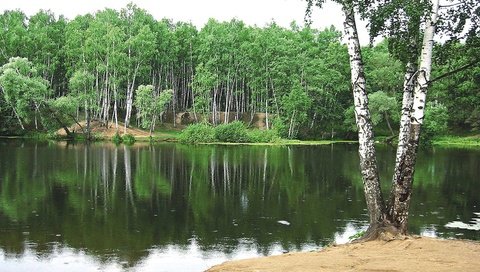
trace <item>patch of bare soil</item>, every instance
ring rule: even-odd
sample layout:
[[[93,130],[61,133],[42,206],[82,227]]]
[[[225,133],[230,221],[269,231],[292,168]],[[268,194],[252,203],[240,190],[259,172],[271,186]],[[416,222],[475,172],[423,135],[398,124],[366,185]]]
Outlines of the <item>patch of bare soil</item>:
[[[226,118],[228,122],[232,122],[238,119],[239,120],[255,128],[262,129],[266,129],[267,117],[266,113],[259,112],[255,113],[252,117],[251,113],[242,113],[230,112],[228,114],[225,112],[217,112],[215,117],[218,124],[224,123]],[[213,123],[213,117],[210,113],[209,115],[196,114],[196,119],[194,113],[190,112],[177,112],[174,117],[173,112],[167,112],[163,117],[163,122],[167,124],[172,124],[175,117],[176,127],[184,127],[190,124],[206,120],[211,123]],[[269,126],[271,126],[271,123],[275,115],[273,114],[268,115],[269,121]]]
[[[226,262],[206,270],[210,272],[231,271],[286,271],[290,272],[297,271],[307,272],[312,271],[431,271],[480,271],[480,243],[466,240],[446,240],[421,237],[408,237],[402,240],[380,241],[380,240],[336,246],[332,246],[317,252],[293,253],[275,256]]]
[[[109,123],[107,128],[102,122],[96,121],[92,121],[90,125],[92,134],[107,138],[111,138],[115,135],[117,131],[120,135],[124,135],[124,123],[120,122],[118,124],[118,130],[115,123]],[[149,137],[149,132],[136,128],[131,128],[127,128],[126,133],[132,135],[136,137]],[[68,128],[71,132],[79,133],[83,133],[82,128],[78,124],[74,124]],[[62,136],[66,136],[66,133],[64,129],[59,129],[55,134]],[[83,121],[78,123],[85,129],[86,123],[87,122]]]

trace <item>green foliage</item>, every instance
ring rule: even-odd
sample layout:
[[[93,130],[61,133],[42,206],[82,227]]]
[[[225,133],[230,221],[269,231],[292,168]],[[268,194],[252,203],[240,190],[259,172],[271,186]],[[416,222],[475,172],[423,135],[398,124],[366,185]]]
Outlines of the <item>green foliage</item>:
[[[70,96],[62,96],[50,101],[49,105],[53,108],[60,112],[73,114],[76,111],[79,104],[78,101],[78,97]]]
[[[288,136],[288,127],[285,122],[287,121],[282,119],[278,117],[276,118],[274,118],[272,123],[273,125],[273,129],[278,136],[282,138],[287,138]]]
[[[357,128],[355,120],[355,113],[354,108],[355,107],[351,106],[345,110],[344,113],[344,117],[343,126],[346,131],[353,132],[357,131]]]
[[[249,136],[247,132],[247,129],[243,122],[235,121],[235,122],[224,124],[218,125],[220,126],[215,127],[214,131],[215,137],[217,141],[222,142],[240,143],[249,142],[250,140]]]
[[[247,131],[248,137],[250,141],[250,142],[257,143],[271,143],[278,142],[281,138],[279,137],[276,129],[264,130],[254,129],[252,129]]]
[[[387,119],[391,119],[396,122],[399,121],[399,110],[398,104],[395,98],[388,96],[384,91],[378,91],[368,95],[369,101],[369,106],[371,114],[372,122],[375,126],[379,124]]]
[[[447,108],[443,105],[439,103],[434,102],[430,102],[427,106],[425,110],[425,115],[424,122],[422,126],[421,137],[420,143],[423,145],[430,145],[432,140],[436,136],[440,136],[446,132],[448,127],[448,112]]]
[[[23,126],[29,131],[39,119],[39,129],[59,127],[58,123],[43,105],[45,101],[54,108],[60,120],[68,125],[72,124],[72,110],[89,120],[96,114],[105,124],[112,115],[121,120],[125,115],[137,114],[140,127],[153,130],[160,115],[171,120],[172,112],[192,111],[200,117],[219,116],[220,112],[239,113],[268,113],[270,125],[284,138],[320,138],[327,133],[333,132],[337,135],[347,135],[352,128],[353,115],[348,108],[352,105],[347,48],[342,41],[341,32],[333,27],[321,31],[293,23],[286,29],[273,22],[265,27],[249,26],[236,19],[226,22],[209,20],[201,30],[189,23],[174,23],[168,20],[157,21],[151,14],[132,3],[120,10],[106,9],[68,21],[48,11],[41,11],[29,17],[20,11],[6,11],[0,15],[0,65],[7,63],[11,57],[19,56],[23,59],[2,72],[5,88],[0,89],[0,130],[4,133],[16,132]],[[382,130],[389,120],[396,129],[392,101],[393,96],[399,103],[403,81],[404,62],[414,58],[419,48],[408,44],[411,38],[419,43],[419,27],[427,13],[426,1],[395,2],[381,1],[382,5],[371,5],[354,1],[371,24],[372,37],[385,34],[390,37],[374,46],[362,48],[369,93],[384,92],[388,99],[379,103],[387,109],[372,117]],[[470,68],[433,83],[429,93],[430,97],[446,106],[449,114],[448,125],[457,132],[479,128],[479,68],[477,63]],[[468,33],[467,42],[451,42],[437,46],[432,78],[477,60],[477,26]],[[477,15],[464,7],[475,6],[475,1],[468,1],[448,9],[457,9],[450,17],[459,19]],[[463,31],[462,19],[441,27],[440,32],[457,25]],[[308,1],[319,5],[325,1]],[[213,119],[215,125],[224,121]],[[372,114],[376,103],[371,102]],[[134,124],[133,117],[126,123]]]
[[[390,54],[388,50],[388,40],[384,40],[374,47],[366,47],[362,48],[362,56],[365,61],[365,75],[367,79],[367,84],[368,92],[373,94],[375,92],[382,91],[386,93],[387,95],[392,96],[399,92],[403,87],[404,65]]]
[[[477,62],[471,68],[458,72],[433,83],[429,91],[430,100],[439,102],[447,108],[449,128],[458,131],[477,131],[480,123],[480,97],[479,93],[480,87],[480,63]],[[436,59],[447,58],[436,63],[433,68],[432,75],[432,79],[436,78],[466,64],[471,63],[477,58],[478,53],[478,49],[473,50],[461,42],[437,47]],[[441,55],[447,54],[446,57]]]
[[[166,90],[157,95],[154,91],[154,87],[151,85],[140,85],[136,91],[135,101],[134,104],[137,109],[137,116],[141,121],[141,127],[147,129],[153,129],[157,116],[166,109],[166,107],[171,100],[173,95],[173,90]]]
[[[215,82],[215,75],[211,73],[208,69],[207,70],[201,62],[197,68],[195,76],[192,85],[193,91],[196,96],[193,106],[195,111],[201,114],[206,114],[210,112],[210,106],[212,98],[210,92],[214,86]]]
[[[364,236],[366,232],[367,231],[360,231],[356,233],[355,234],[348,237],[348,238],[350,241],[355,240]]]
[[[468,124],[471,126],[471,131],[477,132],[480,131],[480,105],[479,107],[473,110],[473,111],[467,119],[466,122]]]
[[[178,138],[181,143],[212,143],[216,142],[235,143],[244,143],[248,142],[257,143],[271,143],[279,141],[281,139],[278,135],[277,130],[273,129],[269,130],[249,129],[245,126],[245,124],[239,121],[235,121],[235,122],[224,124],[214,127],[206,123],[203,123],[190,125],[181,132]]]
[[[49,93],[46,81],[36,75],[37,71],[33,68],[33,64],[25,58],[16,57],[14,58],[10,58],[9,62],[3,65],[0,69],[0,87],[6,103],[18,118],[21,126],[23,122],[28,122],[31,115],[36,113],[44,102],[46,97]]]
[[[143,86],[145,85],[140,85],[136,91],[135,102],[134,104],[137,109],[137,116],[141,121],[141,128],[150,128],[153,122],[152,117],[154,113],[155,109],[155,103],[153,89],[152,85]]]
[[[394,125],[398,123],[400,115],[398,103],[395,98],[382,91],[378,91],[368,95],[369,101],[369,107],[372,121],[373,125],[378,126],[384,127],[388,124],[393,127]],[[354,107],[350,106],[344,113],[344,117],[343,126],[346,131],[354,132],[358,130],[355,121],[355,116]]]
[[[463,137],[455,136],[435,136],[433,140],[432,139],[432,144],[442,146],[468,147],[466,148],[473,147],[479,147],[480,145],[480,136],[476,135],[474,136],[461,136]]]
[[[80,102],[87,103],[91,103],[95,97],[94,88],[94,82],[95,78],[94,75],[85,70],[79,70],[74,72],[73,76],[69,80],[69,88],[72,93],[76,95]]]
[[[165,90],[160,93],[156,98],[154,102],[155,102],[155,108],[156,112],[160,113],[166,110],[166,109],[168,105],[171,101],[173,97],[173,90],[169,89],[170,90]]]
[[[201,123],[195,124],[190,125],[182,131],[178,138],[181,143],[188,143],[192,144],[201,143],[210,143],[216,141],[214,128],[210,125],[205,123]]]
[[[285,112],[288,117],[289,128],[288,133],[288,138],[294,138],[298,131],[298,126],[307,120],[307,113],[311,106],[312,102],[311,98],[308,95],[303,87],[298,83],[296,83],[288,94],[285,95],[282,100],[282,106]]]
[[[0,91],[0,135],[7,135],[12,133],[13,131],[13,134],[17,134],[15,130],[16,130],[17,122],[11,108],[6,102],[3,96]]]
[[[123,139],[121,135],[120,137],[120,134],[117,132],[112,138],[111,140],[116,144],[118,144],[122,143]]]
[[[122,141],[123,143],[128,145],[132,145],[134,144],[136,140],[134,136],[130,134],[126,134],[122,136]]]

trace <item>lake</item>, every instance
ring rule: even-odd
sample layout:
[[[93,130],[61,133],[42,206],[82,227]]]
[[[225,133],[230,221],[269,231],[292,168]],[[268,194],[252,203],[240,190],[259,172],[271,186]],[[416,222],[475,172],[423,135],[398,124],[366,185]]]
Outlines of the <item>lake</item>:
[[[176,144],[117,146],[107,143],[31,142],[19,140],[1,140],[0,145],[0,271],[202,271],[225,260],[319,249],[334,242],[346,243],[350,236],[366,228],[368,221],[358,163],[357,144],[338,144],[318,146],[191,146]],[[419,153],[411,206],[410,233],[439,237],[480,240],[479,224],[480,210],[480,149],[433,148]],[[388,192],[393,169],[395,149],[378,145],[378,159],[384,193]]]

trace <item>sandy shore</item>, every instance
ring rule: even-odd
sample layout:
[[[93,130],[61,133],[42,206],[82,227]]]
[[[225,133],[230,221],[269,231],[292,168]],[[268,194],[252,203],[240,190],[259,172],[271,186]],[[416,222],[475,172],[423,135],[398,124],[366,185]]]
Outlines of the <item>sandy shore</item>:
[[[231,271],[301,271],[305,272],[312,271],[431,271],[480,271],[480,243],[466,240],[446,240],[421,237],[409,237],[404,240],[380,241],[374,241],[336,246],[332,246],[317,252],[293,253],[275,256],[227,262],[210,268],[208,272]]]

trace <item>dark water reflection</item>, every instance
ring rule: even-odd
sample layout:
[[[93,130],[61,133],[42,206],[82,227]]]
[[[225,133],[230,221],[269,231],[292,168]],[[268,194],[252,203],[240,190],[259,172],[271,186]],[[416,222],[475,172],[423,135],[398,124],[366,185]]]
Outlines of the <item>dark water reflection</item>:
[[[359,177],[357,151],[356,145],[339,145],[308,147],[232,147],[228,146],[136,145],[132,147],[103,144],[32,143],[17,141],[1,141],[0,146],[0,271],[54,271],[127,270],[150,271],[199,271],[227,259],[319,248],[334,241],[346,241],[350,235],[365,227],[367,220],[361,181]],[[447,228],[446,224],[453,221],[469,222],[480,210],[480,150],[436,149],[420,153],[412,206],[411,229],[413,233],[444,237],[457,237],[480,240],[479,231]],[[379,164],[386,191],[394,162],[394,150],[379,146]]]

